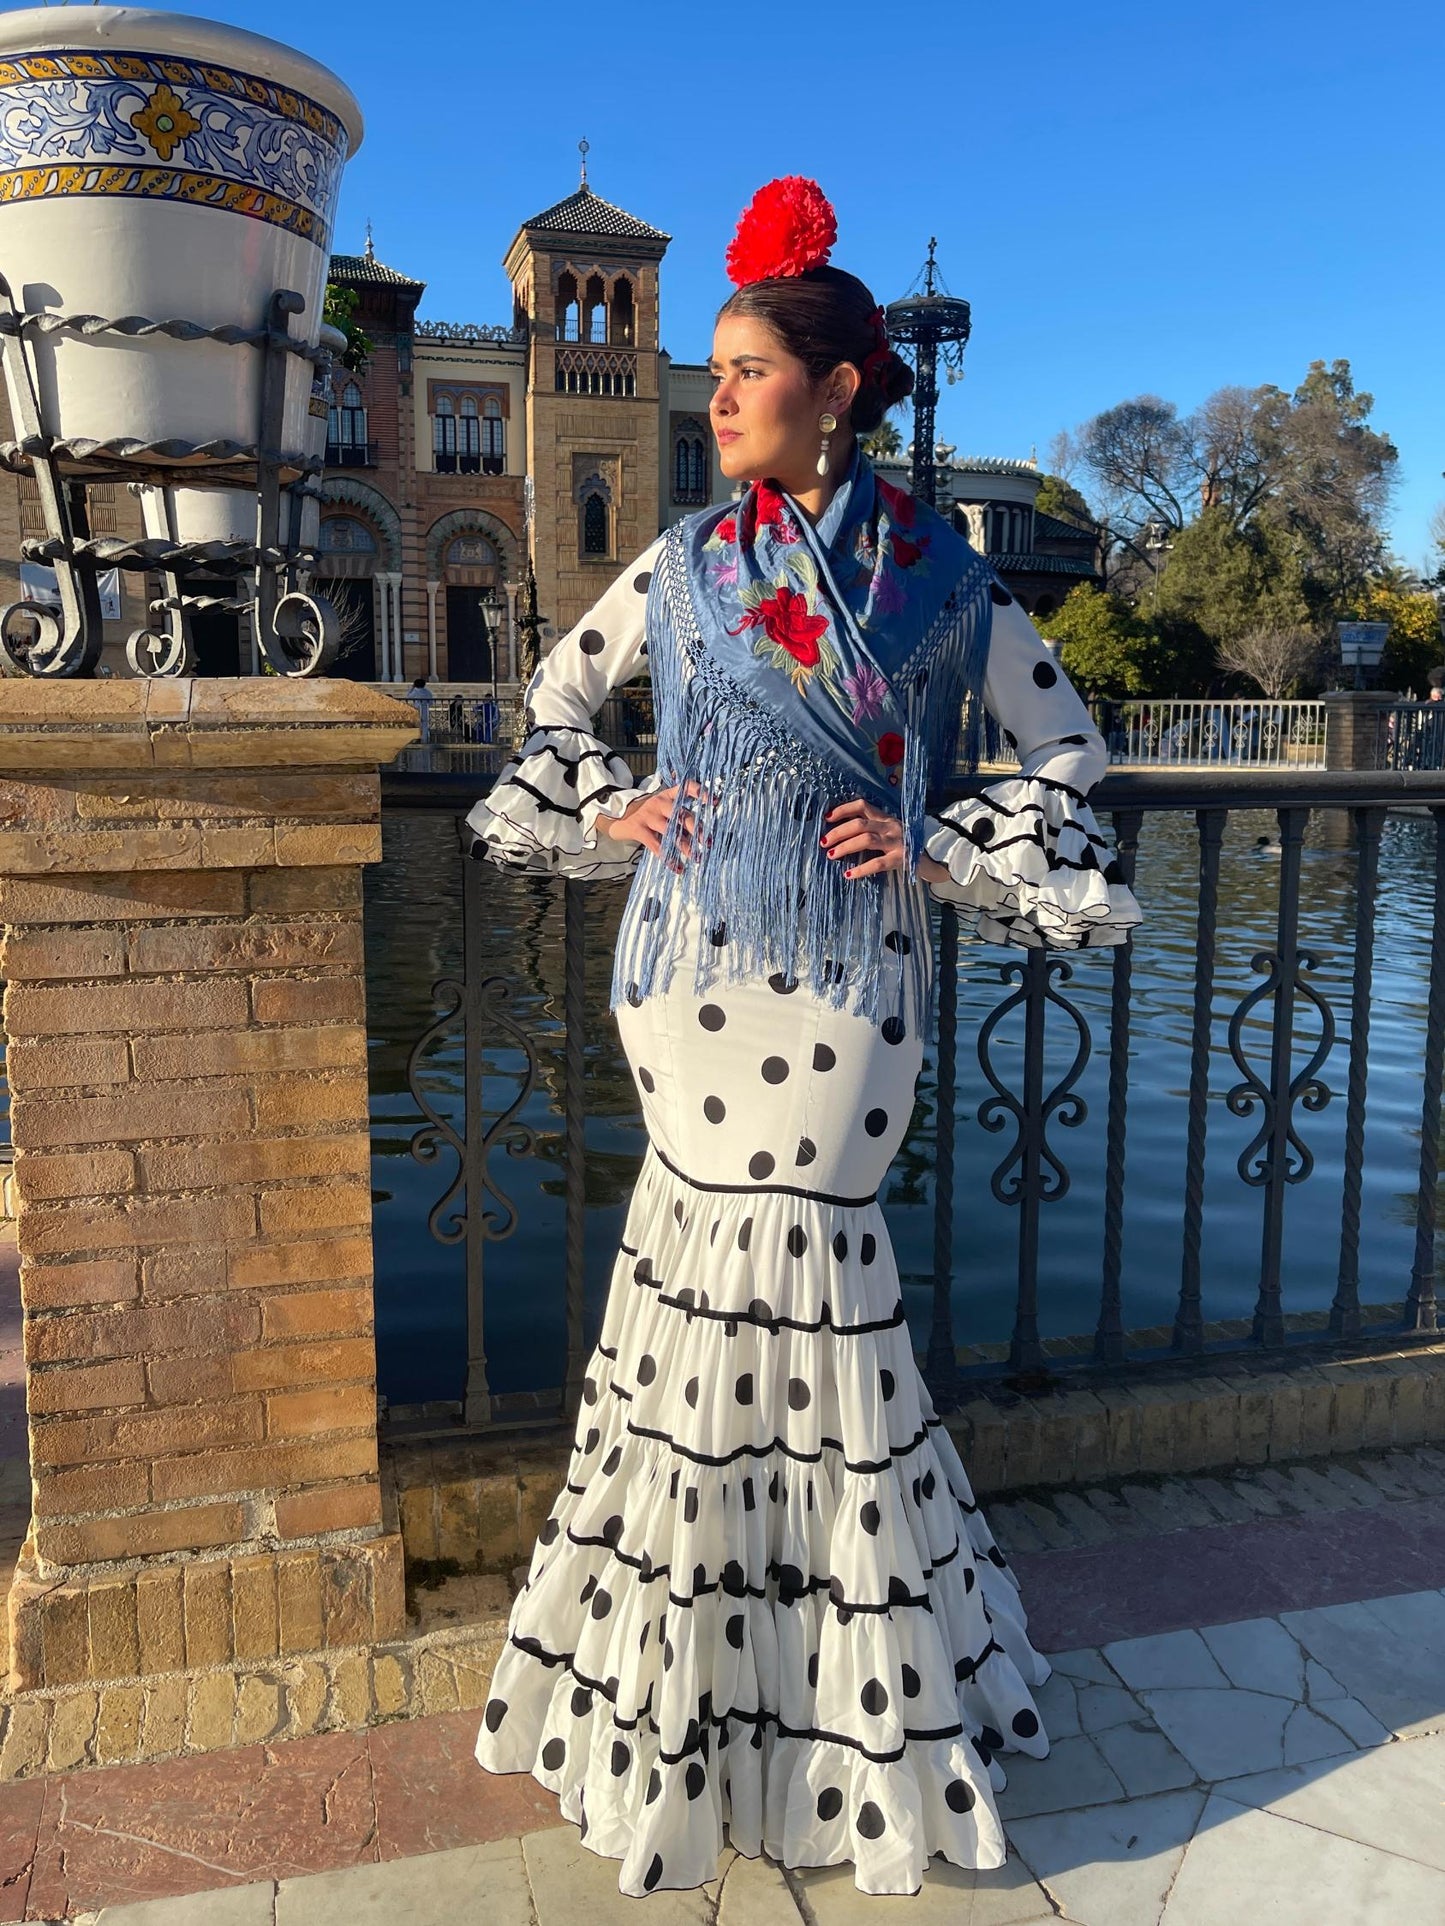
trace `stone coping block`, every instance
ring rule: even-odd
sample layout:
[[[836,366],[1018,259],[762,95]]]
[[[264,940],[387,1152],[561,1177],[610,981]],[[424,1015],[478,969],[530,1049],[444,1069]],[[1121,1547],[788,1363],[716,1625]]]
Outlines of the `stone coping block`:
[[[405,1630],[402,1540],[390,1531],[356,1542],[257,1551],[54,1582],[40,1578],[22,1562],[9,1593],[11,1656],[8,1690],[12,1693],[129,1679],[146,1681],[180,1669],[279,1659],[399,1638]]]
[[[379,767],[421,737],[415,711],[409,704],[343,678],[260,677],[75,680],[0,678],[0,772],[31,770],[79,771],[286,768],[307,765]]]
[[[1422,1340],[1397,1350],[1346,1358],[1222,1354],[1194,1373],[1160,1367],[1110,1381],[1071,1380],[1049,1394],[1023,1394],[989,1384],[946,1419],[976,1497],[990,1497],[1027,1487],[1062,1486],[1141,1473],[1188,1473],[1445,1439],[1445,1341]],[[564,1479],[573,1444],[570,1428],[554,1426],[511,1435],[411,1440],[382,1436],[381,1469],[385,1515],[399,1520],[408,1573],[431,1566],[497,1573],[525,1564]]]

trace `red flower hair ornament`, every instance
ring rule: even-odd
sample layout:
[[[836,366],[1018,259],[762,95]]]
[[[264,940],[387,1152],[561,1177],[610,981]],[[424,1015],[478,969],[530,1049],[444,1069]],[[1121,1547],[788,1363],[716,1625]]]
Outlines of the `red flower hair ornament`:
[[[795,276],[827,262],[838,233],[835,212],[816,181],[799,175],[776,178],[759,188],[741,217],[726,253],[726,272],[738,287],[760,279]]]

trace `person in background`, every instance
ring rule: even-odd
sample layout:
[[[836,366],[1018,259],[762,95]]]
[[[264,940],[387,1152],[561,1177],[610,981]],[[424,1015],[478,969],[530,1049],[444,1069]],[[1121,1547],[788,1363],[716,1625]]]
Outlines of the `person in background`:
[[[427,676],[419,675],[414,680],[408,692],[407,698],[417,709],[421,733],[422,744],[430,742],[429,717],[431,704],[435,699],[427,684]]]

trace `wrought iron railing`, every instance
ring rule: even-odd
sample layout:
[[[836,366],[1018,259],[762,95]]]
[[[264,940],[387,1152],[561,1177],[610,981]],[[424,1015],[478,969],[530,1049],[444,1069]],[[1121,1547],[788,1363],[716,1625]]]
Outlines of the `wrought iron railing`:
[[[1326,704],[1315,700],[1152,698],[1098,702],[1091,706],[1113,762],[1184,767],[1222,765],[1257,768],[1320,769],[1325,768]]]
[[[1234,771],[1230,775],[1111,772],[1091,795],[1131,884],[1143,822],[1161,811],[1192,818],[1198,856],[1184,1151],[1177,1187],[1182,1244],[1168,1341],[1143,1347],[1125,1327],[1122,1294],[1127,1128],[1132,1076],[1133,942],[1089,954],[1089,967],[1110,971],[1103,1175],[1096,1306],[1091,1341],[1064,1354],[1040,1337],[1040,1236],[1048,1211],[1070,1188],[1058,1132],[1087,1118],[1080,1078],[1097,1044],[1069,987],[1080,953],[991,949],[1002,994],[977,1030],[978,1065],[990,1089],[977,1118],[992,1133],[1012,1132],[990,1177],[993,1199],[1017,1210],[1016,1293],[1007,1355],[960,1364],[953,1320],[954,1122],[958,1067],[959,917],[951,907],[938,907],[937,1082],[932,1307],[925,1376],[941,1410],[956,1404],[972,1378],[993,1373],[1015,1384],[1066,1381],[1070,1369],[1120,1370],[1149,1358],[1195,1359],[1239,1347],[1272,1353],[1312,1340],[1348,1347],[1436,1332],[1435,1256],[1442,1072],[1445,1068],[1445,776],[1334,772],[1285,777]],[[433,1237],[466,1248],[468,1355],[465,1396],[445,1422],[473,1427],[519,1422],[517,1401],[493,1396],[482,1326],[488,1267],[518,1221],[497,1153],[525,1154],[532,1142],[518,1115],[538,1073],[535,1043],[510,1013],[511,983],[479,967],[493,866],[468,859],[461,819],[478,790],[471,780],[383,773],[383,802],[456,813],[464,922],[462,972],[433,985],[438,1014],[411,1049],[406,1082],[424,1121],[410,1145],[419,1162],[454,1156],[455,1173],[429,1214]],[[1413,1261],[1408,1276],[1379,1275],[1362,1232],[1362,1190],[1380,837],[1389,805],[1409,801],[1431,817],[1434,877],[1424,915],[1430,935],[1428,995],[1419,1030],[1419,1163],[1412,1197]],[[565,882],[564,1007],[565,1353],[556,1359],[555,1392],[524,1399],[532,1421],[575,1415],[583,1361],[585,967],[588,947],[588,885]],[[1278,880],[1271,925],[1249,960],[1259,978],[1221,1024],[1234,1078],[1221,1093],[1212,1083],[1222,1056],[1216,973],[1221,847],[1233,811],[1263,808],[1276,812]],[[1347,811],[1354,865],[1354,916],[1344,1093],[1323,1075],[1341,1024],[1313,977],[1322,958],[1301,939],[1301,849],[1312,808]],[[1250,1327],[1218,1333],[1217,1280],[1205,1277],[1205,1151],[1219,1095],[1233,1117],[1258,1120],[1249,1142],[1232,1156],[1237,1178],[1260,1195],[1258,1269]],[[1314,1172],[1307,1120],[1343,1093],[1345,1107],[1341,1191],[1311,1198],[1314,1209],[1339,1213],[1330,1300],[1286,1306],[1282,1278],[1288,1195]],[[441,1036],[461,1037],[466,1104],[459,1120],[442,1114],[426,1094],[422,1057]],[[500,1109],[480,1110],[482,1052],[501,1042],[524,1071]],[[1023,1050],[999,1048],[999,1025],[1022,1019]],[[1300,1025],[1314,1028],[1304,1062],[1296,1063]],[[1049,1080],[1062,1046],[1071,1060]],[[1383,1323],[1371,1307],[1395,1306]]]
[[[1376,763],[1382,769],[1405,771],[1438,771],[1445,767],[1445,701],[1420,701],[1397,704],[1379,713]]]

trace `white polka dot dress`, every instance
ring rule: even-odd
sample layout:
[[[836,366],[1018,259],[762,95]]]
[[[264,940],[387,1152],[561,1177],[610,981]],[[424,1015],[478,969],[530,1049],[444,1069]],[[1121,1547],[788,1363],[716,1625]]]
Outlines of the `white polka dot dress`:
[[[678,958],[669,987],[616,1013],[650,1138],[615,1264],[566,1475],[515,1601],[475,1749],[490,1772],[529,1772],[553,1791],[589,1849],[617,1860],[624,1895],[694,1887],[714,1877],[723,1845],[799,1868],[850,1862],[865,1893],[915,1893],[934,1853],[961,1867],[997,1868],[1006,1852],[994,1794],[1007,1783],[1000,1753],[1047,1755],[1049,1742],[1032,1692],[1052,1669],[1030,1643],[1016,1579],[994,1539],[917,1370],[878,1193],[910,1120],[923,1047],[923,1013],[909,999],[903,914],[886,932],[880,1024],[832,1008],[785,974],[694,990],[693,960],[711,937],[683,905],[669,934]],[[637,665],[649,550],[543,666],[529,693],[538,729],[471,820],[496,861],[598,876],[638,852],[595,835],[597,813],[619,813],[635,795],[625,766],[584,729],[610,685]],[[981,844],[970,836],[964,873],[937,893],[978,902]],[[1059,715],[1098,744],[1076,694]],[[895,875],[887,883],[898,903],[912,887]]]

